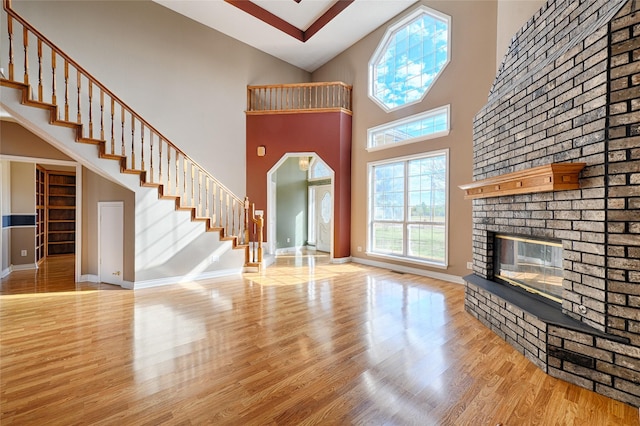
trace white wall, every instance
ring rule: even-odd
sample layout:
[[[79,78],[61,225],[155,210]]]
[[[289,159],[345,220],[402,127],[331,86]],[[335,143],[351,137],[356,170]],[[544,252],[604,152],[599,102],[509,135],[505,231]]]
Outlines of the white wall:
[[[246,88],[247,84],[291,83],[309,81],[310,74],[147,0],[131,1],[50,1],[14,1],[14,8],[43,33],[183,150],[239,196],[245,195],[245,126]]]
[[[11,210],[10,186],[11,182],[10,173],[10,163],[5,160],[0,160],[0,217],[10,214]],[[10,228],[2,228],[0,234],[0,276],[7,272],[10,265],[10,258],[9,254],[10,250]]]
[[[545,0],[498,0],[497,19],[496,61],[496,70],[498,69],[509,46],[514,35],[546,2]]]
[[[445,149],[449,149],[450,156],[449,187],[449,265],[447,269],[431,268],[420,265],[415,267],[460,277],[469,273],[466,265],[472,258],[472,226],[471,201],[464,199],[464,193],[457,186],[472,181],[473,157],[472,130],[473,118],[484,104],[495,76],[496,1],[448,1],[422,0],[414,6],[367,36],[353,46],[313,73],[314,81],[331,81],[340,80],[353,85],[353,116],[351,217],[351,256],[359,260],[372,261],[379,259],[356,249],[367,245],[368,163],[383,160]],[[381,40],[388,26],[396,22],[420,4],[427,6],[452,17],[451,34],[451,61],[421,102],[390,112],[385,112],[368,97],[368,63]],[[451,130],[448,136],[370,152],[366,151],[367,129],[445,105],[451,105]],[[388,260],[388,262],[408,266],[416,265]]]

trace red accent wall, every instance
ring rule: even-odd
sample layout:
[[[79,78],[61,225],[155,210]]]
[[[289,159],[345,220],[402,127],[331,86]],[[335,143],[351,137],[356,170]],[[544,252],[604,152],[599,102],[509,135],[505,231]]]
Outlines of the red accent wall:
[[[351,186],[351,152],[352,116],[342,112],[319,112],[314,113],[270,114],[246,115],[246,170],[247,194],[258,210],[267,210],[267,173],[286,153],[315,152],[335,172],[334,187],[334,258],[350,257]],[[266,156],[257,157],[257,147],[263,145],[266,149]]]

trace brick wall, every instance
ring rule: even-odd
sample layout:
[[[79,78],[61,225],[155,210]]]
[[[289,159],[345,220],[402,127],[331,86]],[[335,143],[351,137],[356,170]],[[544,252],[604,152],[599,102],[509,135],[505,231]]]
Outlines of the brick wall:
[[[516,307],[470,284],[467,288],[466,309],[550,374],[640,407],[640,11],[640,2],[629,0],[550,0],[515,36],[489,95],[489,102],[477,115],[474,124],[474,179],[478,180],[545,164],[561,162],[583,162],[587,164],[581,175],[579,190],[486,198],[473,201],[473,239],[474,273],[489,280],[493,278],[493,235],[498,232],[562,240],[564,261],[562,312],[593,328],[593,333],[580,333],[543,323],[526,313],[526,307]]]

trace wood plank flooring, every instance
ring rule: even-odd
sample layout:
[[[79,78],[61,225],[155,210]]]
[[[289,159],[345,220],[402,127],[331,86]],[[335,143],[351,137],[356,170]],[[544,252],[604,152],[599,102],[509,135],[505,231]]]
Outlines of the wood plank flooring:
[[[546,375],[463,310],[464,289],[461,285],[354,264],[329,265],[325,256],[283,256],[265,272],[214,280],[178,283],[171,286],[133,291],[73,281],[73,258],[53,258],[38,271],[16,271],[0,283],[0,425],[160,425],[228,424],[233,425],[342,425],[346,424],[401,425],[640,425],[637,409]]]

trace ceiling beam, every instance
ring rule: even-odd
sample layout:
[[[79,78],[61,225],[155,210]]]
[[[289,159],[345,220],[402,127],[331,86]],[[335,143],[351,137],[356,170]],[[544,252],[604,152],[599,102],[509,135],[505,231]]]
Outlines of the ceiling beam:
[[[304,41],[309,39],[319,31],[352,3],[355,0],[339,0],[332,5],[330,9],[326,12],[311,25],[304,33]]]
[[[277,29],[303,42],[304,42],[304,32],[296,27],[277,16],[248,0],[226,0],[224,1],[259,19]]]
[[[312,23],[306,31],[300,29],[249,0],[225,0],[225,1],[271,26],[304,43],[317,33],[332,20],[351,4],[354,0],[337,0],[322,16]],[[302,0],[293,0],[298,3]]]

